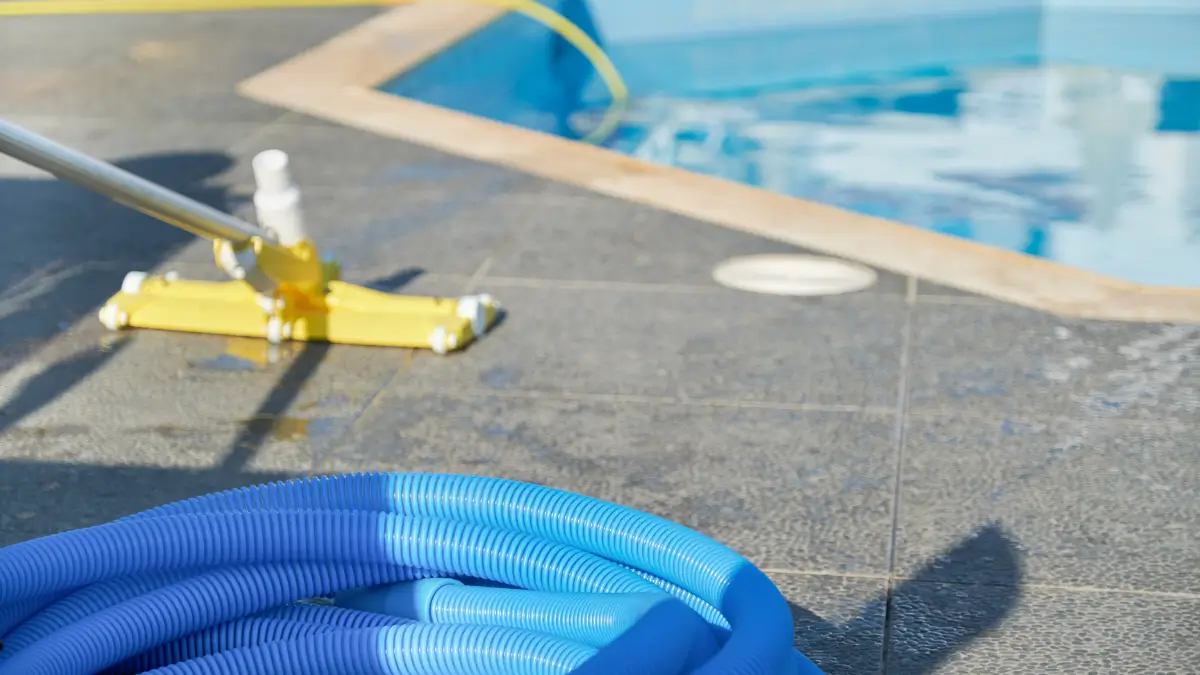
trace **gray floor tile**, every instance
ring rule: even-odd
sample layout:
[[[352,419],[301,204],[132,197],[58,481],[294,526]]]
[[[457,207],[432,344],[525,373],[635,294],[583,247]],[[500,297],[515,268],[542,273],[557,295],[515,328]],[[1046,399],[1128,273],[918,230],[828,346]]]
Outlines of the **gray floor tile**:
[[[1008,306],[985,307],[957,306],[919,306],[916,310],[909,399],[911,409],[973,410],[990,414],[1052,414],[1089,418],[1192,419],[1200,410],[1200,361],[1195,356],[1200,348],[1200,326],[1169,326],[1072,320]]]
[[[26,35],[20,58],[5,62],[7,84],[20,95],[5,97],[0,113],[15,114],[78,112],[95,116],[119,116],[127,118],[168,117],[176,119],[267,121],[279,117],[283,111],[233,95],[236,83],[314,46],[375,14],[375,7],[177,14],[166,20],[125,16],[81,17],[60,25],[55,17],[19,20]],[[77,58],[41,57],[43,53],[56,51],[73,29],[90,49],[80,49]],[[116,37],[106,40],[89,40],[86,36],[109,33]]]
[[[608,281],[630,283],[713,285],[711,274],[715,265],[733,256],[775,253],[805,253],[797,247],[608,197],[580,192],[576,194],[550,197],[526,198],[534,202],[527,234],[508,255],[497,259],[491,270],[492,275],[576,281]],[[902,276],[880,272],[879,282],[869,292],[904,295],[906,283]]]
[[[906,309],[901,301],[830,300],[819,304],[719,290],[708,293],[673,293],[588,291],[547,288],[490,287],[486,278],[482,284],[494,292],[509,314],[490,337],[458,358],[443,360],[418,359],[413,370],[414,380],[440,390],[470,389],[611,394],[814,405],[894,407],[897,398],[902,329]]]
[[[891,416],[866,416],[850,413],[798,413],[763,410],[560,401],[533,397],[452,397],[405,391],[403,373],[390,393],[375,402],[336,450],[318,459],[318,471],[413,470],[488,474],[573,490],[655,513],[712,535],[767,568],[840,570],[878,573],[886,569],[891,515],[894,428]]]
[[[1098,673],[1110,674],[1142,672],[1179,675],[1195,672],[1200,655],[1200,599],[1171,599],[1149,596],[1042,589],[913,583],[896,590],[893,599],[887,673],[898,675],[942,675],[1004,672],[1016,675],[1054,673]]]
[[[878,675],[883,672],[882,665],[886,607],[886,582],[881,579],[872,579],[786,574],[772,574],[772,578],[788,600],[793,612],[796,634],[796,647],[812,660],[827,675]]]
[[[1200,433],[1184,424],[1101,423],[1072,420],[1039,422],[946,415],[928,418],[909,418],[897,537],[897,567],[902,573],[928,580],[1014,584],[1022,578],[1041,583],[1148,590],[1200,592],[1200,546],[1193,535],[1200,518],[1200,471],[1195,460]],[[975,541],[964,550],[945,552],[944,539],[983,528],[990,538]]]

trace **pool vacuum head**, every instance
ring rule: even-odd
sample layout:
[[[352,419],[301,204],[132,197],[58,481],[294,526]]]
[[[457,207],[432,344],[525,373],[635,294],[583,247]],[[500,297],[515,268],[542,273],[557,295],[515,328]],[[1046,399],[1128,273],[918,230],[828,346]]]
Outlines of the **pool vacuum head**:
[[[222,282],[185,280],[172,273],[155,277],[143,272],[129,272],[120,289],[99,312],[100,321],[109,329],[142,328],[260,338],[276,343],[288,340],[431,349],[442,354],[461,349],[487,332],[496,323],[498,307],[489,295],[454,298],[399,296],[343,282],[338,263],[322,258],[305,230],[299,192],[289,175],[287,155],[273,149],[256,156],[253,166],[258,188],[254,199],[260,226],[255,226],[92,157],[57,144],[0,119],[0,151],[185,230],[213,240],[216,263],[233,280]]]

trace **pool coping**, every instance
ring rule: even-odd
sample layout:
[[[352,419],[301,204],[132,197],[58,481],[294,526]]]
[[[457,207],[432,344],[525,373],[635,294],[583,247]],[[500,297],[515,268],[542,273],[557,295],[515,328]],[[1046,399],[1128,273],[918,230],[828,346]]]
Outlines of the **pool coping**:
[[[641,161],[625,154],[381,92],[376,88],[496,20],[506,10],[468,3],[416,3],[390,9],[316,47],[237,84],[238,93],[248,98],[391,138],[407,141],[467,158],[498,165],[737,230],[1018,305],[1071,317],[1138,322],[1200,323],[1200,290],[1142,285],[890,221],[768,191],[732,181]]]

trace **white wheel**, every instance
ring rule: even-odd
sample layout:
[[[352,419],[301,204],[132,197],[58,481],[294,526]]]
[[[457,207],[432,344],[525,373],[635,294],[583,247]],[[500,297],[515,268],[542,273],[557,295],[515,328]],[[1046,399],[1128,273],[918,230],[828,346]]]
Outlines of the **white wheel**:
[[[443,327],[437,327],[432,333],[429,339],[430,347],[436,354],[443,355],[447,353],[449,348],[447,330]]]
[[[131,271],[125,275],[122,283],[121,292],[131,295],[136,295],[140,292],[148,276],[147,272],[137,271]]]
[[[285,340],[290,339],[292,335],[292,325],[289,323],[285,323],[277,317],[273,317],[267,322],[265,336],[268,343],[279,345]]]

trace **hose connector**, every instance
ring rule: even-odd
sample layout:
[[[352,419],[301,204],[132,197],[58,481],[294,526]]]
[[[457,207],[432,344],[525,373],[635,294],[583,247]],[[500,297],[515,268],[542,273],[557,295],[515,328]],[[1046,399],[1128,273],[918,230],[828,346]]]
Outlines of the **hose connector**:
[[[281,150],[273,149],[261,152],[251,161],[257,188],[253,198],[259,225],[275,235],[279,244],[291,248],[308,239],[304,223],[300,191],[293,181],[290,172],[288,155]]]
[[[246,282],[260,294],[271,297],[275,295],[278,286],[259,265],[257,246],[253,242],[247,246],[236,246],[228,240],[215,240],[214,245],[214,255],[217,265],[234,280]]]

